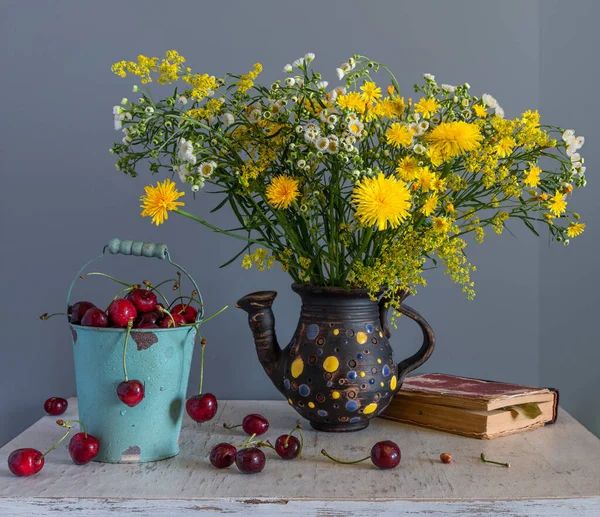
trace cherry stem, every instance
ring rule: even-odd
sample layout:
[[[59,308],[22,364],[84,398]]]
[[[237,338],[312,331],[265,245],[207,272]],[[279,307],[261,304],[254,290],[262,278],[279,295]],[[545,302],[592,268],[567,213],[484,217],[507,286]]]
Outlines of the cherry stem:
[[[228,423],[223,423],[223,427],[226,429],[231,430],[242,426],[242,424],[234,425],[233,426],[226,424]]]
[[[124,342],[123,353],[123,368],[124,372],[125,382],[128,382],[128,376],[126,362],[126,354],[127,346],[132,326],[133,326],[133,318],[130,318],[127,325],[126,334]]]
[[[78,423],[81,427],[82,428],[84,433],[84,437],[87,439],[88,435],[86,427],[82,421],[73,419],[74,420],[69,420],[65,421],[60,419],[55,422],[59,425],[66,428],[71,429],[71,424],[74,423]]]
[[[60,315],[69,317],[70,316],[68,313],[64,313],[58,312],[59,313],[54,313],[50,314],[46,313],[42,314],[39,318],[41,320],[46,320],[52,317]]]
[[[167,306],[169,306],[169,303],[167,299],[157,287],[159,286],[154,286],[150,283],[146,281],[144,281],[145,286],[151,290],[156,291],[160,296]]]
[[[67,430],[63,436],[56,442],[44,453],[41,456],[45,458],[48,454],[59,446],[67,437],[70,433],[72,428],[68,427]],[[41,461],[38,458],[37,462]]]
[[[240,448],[245,448],[249,446],[249,445],[253,443],[253,439],[256,437],[256,433],[253,433]]]
[[[205,323],[209,321],[217,316],[223,312],[227,309],[228,309],[228,305],[226,305],[210,316],[202,320],[202,323]]]
[[[335,458],[330,455],[329,454],[325,449],[321,449],[321,454],[322,454],[330,459],[335,462],[341,464],[355,464],[359,463],[368,459],[370,459],[370,456],[357,460],[353,461],[343,461]]]
[[[102,276],[110,279],[120,284],[128,287],[133,288],[135,284],[129,284],[120,280],[119,280],[112,276],[101,272],[89,272],[82,275],[79,277],[82,279],[86,276]]]
[[[206,342],[206,339],[202,338],[198,331],[198,337],[200,338],[201,348],[201,356],[200,375],[199,388],[198,395],[202,394],[203,385],[204,369],[204,362]]]
[[[154,286],[148,282],[146,282],[144,281],[145,286],[151,290],[157,290],[158,288],[159,287],[169,282],[177,282],[177,280],[175,279],[167,279]]]
[[[111,301],[111,303],[118,298],[119,298],[122,293],[129,291],[131,291],[138,287],[137,285],[133,285],[121,290],[115,295]],[[105,312],[109,311],[108,310],[108,306],[106,310],[105,308]],[[109,306],[110,308],[110,303]]]
[[[258,447],[268,447],[274,450],[276,450],[272,443],[268,440],[266,442],[262,441],[255,442]]]
[[[195,298],[192,296],[180,296],[176,298],[170,303],[170,307],[171,306],[175,305],[177,301],[182,300],[189,300],[189,302],[182,304],[186,306],[188,306],[193,302],[200,304],[198,305],[202,305],[199,299]]]
[[[289,439],[295,431],[299,431],[298,432],[300,439],[300,448],[298,456],[298,458],[301,458],[304,444],[303,435],[300,423],[298,423],[295,427],[288,435],[284,443],[284,445],[287,449]]]
[[[482,452],[480,457],[483,462],[488,463],[494,464],[502,466],[509,468],[511,464],[507,463],[499,462],[486,459],[484,453],[483,454]]]
[[[170,317],[173,324],[173,328],[177,327],[174,319],[171,313],[166,309],[160,306],[157,306],[160,311],[161,312],[165,313]]]

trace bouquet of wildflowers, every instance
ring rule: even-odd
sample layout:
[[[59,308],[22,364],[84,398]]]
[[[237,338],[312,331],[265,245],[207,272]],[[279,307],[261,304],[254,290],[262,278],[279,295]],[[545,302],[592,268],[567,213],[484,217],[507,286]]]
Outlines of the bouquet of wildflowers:
[[[470,274],[474,269],[465,256],[468,233],[481,243],[488,231],[502,233],[508,219],[518,220],[537,235],[540,224],[548,227],[551,238],[566,244],[586,227],[566,206],[574,188],[585,186],[585,167],[578,151],[585,140],[570,130],[540,124],[538,111],[527,111],[515,119],[508,119],[492,95],[472,96],[468,82],[458,86],[437,83],[433,75],[424,74],[424,83],[415,85],[415,99],[402,97],[399,83],[386,65],[356,54],[337,69],[338,85],[332,88],[312,67],[313,53],[284,66],[285,79],[264,86],[255,82],[263,67],[257,62],[247,74],[218,77],[193,72],[176,51],[167,51],[165,58],[138,56],[137,61],[116,62],[111,70],[119,76],[136,75],[142,83],[176,84],[173,93],[157,100],[135,85],[136,100],[124,100],[114,108],[115,129],[123,131],[125,137],[110,150],[118,156],[117,169],[132,176],[148,166],[152,174],[166,173],[168,178],[144,189],[141,214],[162,225],[170,211],[193,219],[214,230],[243,241],[242,248],[227,264],[241,257],[242,267],[270,268],[276,261],[299,284],[368,288],[374,297],[385,285],[393,307],[399,307],[401,293],[425,284],[423,273],[428,266],[441,264],[469,297],[475,295]],[[214,211],[228,206],[238,218],[239,228],[224,230],[184,210],[179,188],[195,193],[208,186],[221,195]],[[385,82],[378,84],[373,75],[385,73]]]

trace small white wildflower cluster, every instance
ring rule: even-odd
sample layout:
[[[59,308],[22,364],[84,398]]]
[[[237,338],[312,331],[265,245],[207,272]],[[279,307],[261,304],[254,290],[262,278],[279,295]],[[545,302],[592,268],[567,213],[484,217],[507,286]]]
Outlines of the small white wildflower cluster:
[[[308,53],[303,57],[299,58],[293,61],[292,64],[286,64],[283,68],[284,73],[292,73],[294,68],[298,68],[302,70],[315,59],[315,53]]]
[[[337,75],[339,80],[342,80],[346,74],[354,69],[356,65],[356,62],[354,58],[349,58],[346,62],[342,63],[336,70]]]
[[[501,118],[504,118],[504,110],[500,106],[495,98],[489,94],[485,93],[482,96],[482,100],[485,106],[489,108],[494,110],[495,115]]]

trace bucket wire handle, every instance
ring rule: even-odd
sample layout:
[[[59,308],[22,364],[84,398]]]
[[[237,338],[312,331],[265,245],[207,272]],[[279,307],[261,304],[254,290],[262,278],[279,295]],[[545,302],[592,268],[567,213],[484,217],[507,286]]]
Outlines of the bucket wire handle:
[[[105,255],[107,250],[111,254],[117,254],[150,257],[166,260],[172,265],[183,273],[191,281],[200,302],[200,309],[196,318],[196,323],[198,323],[204,318],[204,302],[199,287],[191,275],[180,265],[171,260],[166,244],[159,244],[140,241],[124,240],[113,238],[109,242],[103,249],[101,254],[93,258],[83,265],[71,283],[67,295],[67,311],[70,304],[71,293],[77,280],[82,274],[91,264]]]

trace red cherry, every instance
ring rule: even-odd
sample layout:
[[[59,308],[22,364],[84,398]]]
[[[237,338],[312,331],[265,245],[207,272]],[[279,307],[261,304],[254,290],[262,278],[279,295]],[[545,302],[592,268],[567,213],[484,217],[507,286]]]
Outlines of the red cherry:
[[[218,407],[217,399],[212,393],[206,393],[205,394],[192,396],[186,402],[186,410],[188,414],[195,422],[202,423],[211,420],[216,414]]]
[[[199,311],[189,304],[176,304],[171,310],[171,314],[177,314],[182,315],[185,319],[187,323],[194,323],[196,320]]]
[[[401,457],[401,451],[397,444],[389,440],[378,442],[371,448],[371,460],[379,469],[390,469],[395,467],[400,463]]]
[[[133,328],[139,328],[143,325],[153,324],[156,325],[159,319],[158,314],[154,311],[149,311],[151,312],[146,312],[138,315],[134,322]]]
[[[130,319],[135,319],[137,315],[137,311],[132,302],[126,299],[116,299],[109,305],[108,312],[109,318],[112,324],[119,327],[127,327],[128,323]]]
[[[275,450],[280,457],[287,460],[297,458],[300,452],[301,448],[300,441],[294,436],[286,435],[282,435],[277,438],[275,445]]]
[[[45,401],[44,406],[45,411],[50,415],[57,416],[63,414],[66,410],[68,406],[68,403],[66,399],[57,397],[51,397]]]
[[[176,314],[172,314],[172,318],[167,313],[161,322],[159,326],[162,328],[169,328],[178,327],[186,323],[187,323],[185,319],[182,315]],[[176,323],[173,326],[173,320]]]
[[[443,463],[448,464],[452,463],[453,459],[451,454],[447,453],[443,453],[440,455],[440,459]]]
[[[263,416],[259,414],[250,414],[243,418],[242,426],[243,430],[249,435],[255,434],[257,436],[261,435],[267,432],[269,428],[269,423],[267,419]]]
[[[39,472],[44,467],[44,455],[39,451],[32,448],[24,448],[12,451],[8,458],[8,466],[11,472],[15,475],[21,477],[33,475]]]
[[[236,465],[241,472],[248,474],[258,473],[262,471],[266,462],[266,458],[263,452],[259,449],[255,447],[250,447],[238,451],[235,458]]]
[[[220,443],[211,448],[210,458],[210,462],[214,467],[219,468],[226,468],[230,466],[235,462],[237,450],[233,445],[226,443]]]
[[[98,439],[89,434],[85,435],[83,432],[79,432],[71,438],[68,449],[73,462],[78,465],[83,465],[88,463],[94,459],[98,453],[100,443]]]
[[[80,323],[82,326],[97,327],[108,327],[108,318],[105,312],[98,308],[92,307],[86,311]]]
[[[146,289],[133,289],[125,298],[133,303],[138,312],[142,313],[146,313],[152,311],[156,308],[157,298],[154,292],[150,290]]]
[[[80,324],[83,317],[86,311],[91,308],[96,306],[90,302],[86,301],[79,301],[74,304],[71,309],[69,320],[71,324]]]
[[[117,394],[120,400],[129,407],[133,407],[139,404],[143,400],[145,391],[144,386],[139,380],[130,380],[128,381],[124,381],[119,384],[117,388]]]

